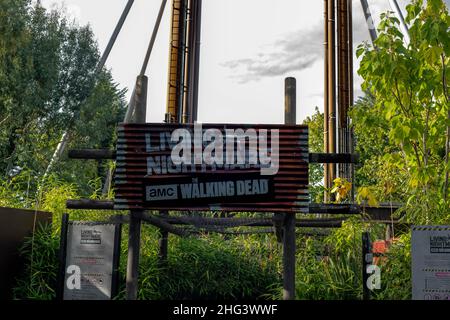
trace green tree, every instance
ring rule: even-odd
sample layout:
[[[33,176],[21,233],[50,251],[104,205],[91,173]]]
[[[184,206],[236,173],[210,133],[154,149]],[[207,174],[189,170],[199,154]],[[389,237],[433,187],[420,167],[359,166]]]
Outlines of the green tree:
[[[124,94],[113,81],[110,73],[105,69],[96,79],[95,69],[99,59],[99,52],[90,27],[81,27],[69,21],[58,11],[47,11],[39,5],[31,6],[31,0],[0,0],[0,177],[8,179],[19,171],[31,172],[33,176],[31,189],[36,190],[36,185],[43,175],[63,132],[70,128],[71,133],[69,141],[69,147],[110,148],[115,140],[115,125],[124,117]],[[70,182],[77,182],[88,195],[93,191],[89,181],[103,175],[105,170],[103,165],[93,162],[82,163],[70,162],[64,157],[54,169],[54,173]]]
[[[374,44],[376,49],[366,43],[358,48],[357,55],[362,58],[359,71],[364,80],[362,87],[374,97],[372,112],[378,117],[386,120],[389,143],[397,148],[382,157],[383,161],[405,178],[407,182],[402,185],[403,191],[407,195],[406,208],[409,218],[418,223],[438,222],[449,218],[449,145],[450,107],[448,91],[450,46],[450,16],[443,0],[429,0],[425,6],[422,0],[414,0],[407,8],[408,13],[406,20],[410,25],[410,43],[405,45],[403,34],[398,29],[399,20],[389,14],[382,14],[382,20],[378,28],[379,36]]]
[[[320,112],[316,106],[315,113],[311,116],[309,116],[304,120],[303,125],[308,125],[309,129],[309,152],[318,153],[323,153],[324,147],[324,114]],[[323,165],[319,164],[310,164],[309,169],[310,192],[312,201],[323,202],[323,182],[324,172]]]
[[[389,122],[374,109],[375,99],[368,91],[365,96],[360,98],[351,109],[350,113],[355,140],[355,151],[359,154],[360,158],[355,171],[355,185],[362,187],[372,187],[371,190],[375,191],[376,198],[380,201],[388,201],[403,202],[407,200],[407,194],[404,187],[405,182],[405,178],[398,166],[384,160],[385,155],[399,152],[398,146],[391,142],[389,138]]]

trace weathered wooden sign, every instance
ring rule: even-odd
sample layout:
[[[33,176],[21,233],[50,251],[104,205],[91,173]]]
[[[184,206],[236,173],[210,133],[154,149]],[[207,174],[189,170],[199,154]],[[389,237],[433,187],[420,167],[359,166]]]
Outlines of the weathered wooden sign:
[[[115,182],[115,209],[183,210],[204,211],[212,210],[266,212],[308,212],[308,128],[303,126],[223,124],[199,124],[191,125],[169,124],[120,124],[118,131]]]

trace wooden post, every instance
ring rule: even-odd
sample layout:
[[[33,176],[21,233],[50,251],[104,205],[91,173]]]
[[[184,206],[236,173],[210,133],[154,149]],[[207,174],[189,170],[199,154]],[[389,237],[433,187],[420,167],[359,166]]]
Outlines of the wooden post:
[[[160,229],[159,248],[159,262],[162,266],[167,260],[168,252],[168,240],[169,234],[168,230]],[[169,216],[169,215],[168,211],[162,211],[160,212],[162,216]]]
[[[295,233],[296,221],[296,217],[295,213],[285,213],[285,216],[283,228],[283,300],[295,300],[295,275],[296,253],[296,237]],[[285,78],[285,124],[290,125],[296,124],[296,78]]]
[[[127,274],[126,279],[126,296],[127,300],[137,300],[138,286],[139,265],[140,245],[141,219],[143,212],[142,210],[131,210],[130,215],[128,247]],[[131,122],[136,123],[146,123],[146,107],[148,78],[141,75],[137,77],[135,95],[133,98],[135,102],[134,114],[132,115]]]
[[[367,265],[372,263],[372,256],[370,240],[370,236],[368,232],[363,232],[362,237],[362,270],[363,300],[370,300],[370,291],[367,285],[368,276],[367,269]]]
[[[56,296],[56,300],[63,300],[65,283],[66,260],[67,246],[67,236],[69,220],[69,213],[64,213],[62,217],[60,235],[60,245],[58,255],[59,264],[58,268],[57,281]]]

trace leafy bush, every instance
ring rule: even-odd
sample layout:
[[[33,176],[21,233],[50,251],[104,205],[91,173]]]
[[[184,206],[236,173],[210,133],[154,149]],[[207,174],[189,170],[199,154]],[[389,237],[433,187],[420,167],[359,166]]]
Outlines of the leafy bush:
[[[381,225],[363,223],[359,217],[354,217],[344,222],[342,227],[333,231],[330,235],[323,239],[307,237],[297,239],[298,243],[298,250],[296,264],[296,298],[303,300],[356,300],[362,298],[362,232],[369,230],[374,240],[382,235],[383,229]],[[281,299],[281,288],[277,289],[273,297],[275,299]]]
[[[411,234],[407,233],[399,237],[399,240],[394,243],[390,248],[385,260],[384,259],[380,266],[382,270],[381,290],[374,292],[373,297],[379,300],[410,300],[412,287],[411,280]]]

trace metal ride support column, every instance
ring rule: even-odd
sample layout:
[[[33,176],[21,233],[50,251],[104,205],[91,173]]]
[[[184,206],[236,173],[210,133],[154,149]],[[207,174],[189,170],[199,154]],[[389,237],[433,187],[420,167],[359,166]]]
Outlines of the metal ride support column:
[[[283,225],[283,300],[295,300],[295,274],[296,252],[296,236],[295,232],[296,224],[296,213],[285,213]],[[285,125],[296,125],[296,78],[285,78]]]
[[[352,95],[352,79],[350,74],[352,71],[351,65],[352,61],[352,53],[353,49],[350,43],[351,24],[350,21],[351,1],[347,0],[338,0],[337,4],[337,16],[338,56],[338,142],[338,149],[339,153],[351,153],[351,137],[349,125],[348,111],[353,102],[351,97]],[[346,179],[350,181],[352,180],[350,167],[350,164],[339,164],[338,176]]]
[[[335,0],[327,0],[328,4],[328,17],[327,21],[328,33],[328,50],[327,54],[328,60],[328,91],[327,95],[328,107],[328,126],[329,134],[328,139],[329,153],[336,153],[337,151],[336,144],[337,146],[336,137],[336,65],[335,48],[336,44],[335,27]],[[331,185],[336,177],[336,164],[329,164],[329,183]]]
[[[328,61],[328,0],[324,0],[324,148],[323,153],[329,153],[329,112],[328,89],[329,68]],[[330,176],[330,166],[328,163],[324,163],[324,186],[327,190],[331,187]],[[330,198],[329,192],[325,191],[324,194],[324,202],[327,203],[329,202]]]
[[[179,118],[179,111],[180,107],[179,102],[179,97],[181,77],[181,67],[180,67],[182,56],[182,29],[184,25],[182,22],[183,13],[182,2],[181,0],[172,0],[172,8],[170,42],[169,62],[168,83],[168,89],[167,108],[165,122],[170,123],[176,122]]]
[[[130,215],[129,229],[128,246],[127,274],[126,277],[126,296],[127,300],[137,300],[139,268],[140,247],[141,219],[143,214],[143,210],[131,210]],[[145,123],[146,121],[147,96],[148,78],[143,75],[137,77],[135,90],[134,101],[135,106],[133,114],[130,123]]]
[[[169,60],[168,88],[167,107],[165,121],[167,123],[193,123],[197,121],[198,107],[199,72],[200,58],[201,24],[202,0],[173,0],[172,9],[171,32]],[[161,235],[159,242],[159,259],[160,263],[166,262],[168,251],[168,239],[169,235],[166,230],[160,229]],[[168,216],[169,211],[161,211],[161,215]]]
[[[353,30],[353,4],[352,0],[349,0],[348,3],[348,40],[349,64],[348,70],[349,76],[349,100],[350,106],[354,106],[354,69]],[[349,144],[348,152],[352,154],[355,152],[355,146],[354,131],[351,125],[351,119],[348,120],[349,132]],[[351,163],[349,168],[350,172],[349,172],[351,179],[352,186],[351,193],[351,201],[354,202],[355,200],[355,164]]]
[[[185,118],[187,123],[193,123],[197,121],[198,111],[198,100],[199,78],[200,55],[201,35],[201,20],[202,0],[191,0],[189,10],[189,25],[188,41],[187,58],[188,71],[186,77],[187,91],[185,100],[187,105],[188,114]]]

